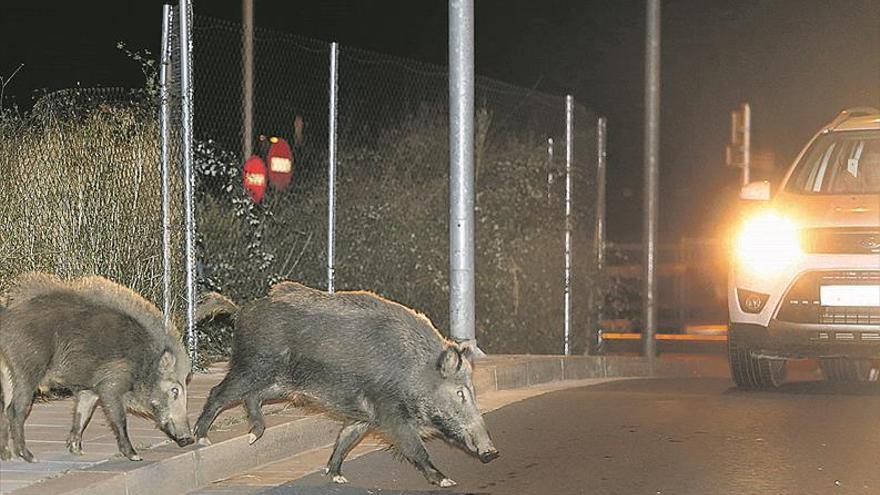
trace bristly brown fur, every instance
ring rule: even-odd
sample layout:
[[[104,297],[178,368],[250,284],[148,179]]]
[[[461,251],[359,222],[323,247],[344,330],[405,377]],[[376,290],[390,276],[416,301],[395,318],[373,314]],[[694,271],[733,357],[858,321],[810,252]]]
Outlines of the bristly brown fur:
[[[299,282],[289,280],[278,282],[270,287],[268,296],[283,299],[285,295],[296,295],[300,298],[304,297],[312,297],[319,300],[328,298],[332,299],[334,295],[327,292],[307,286]],[[428,316],[421,312],[396,301],[381,296],[373,292],[365,290],[358,290],[344,291],[336,291],[334,294],[362,295],[385,302],[403,309],[415,317],[428,324],[435,332],[438,338],[448,345],[455,345],[453,342],[440,333]]]
[[[130,316],[146,329],[158,336],[168,333],[176,337],[180,336],[179,330],[173,325],[165,330],[164,317],[158,308],[133,290],[100,276],[91,276],[70,280],[63,280],[53,275],[37,272],[31,272],[16,277],[7,295],[7,306],[10,307],[33,298],[58,292],[71,292],[95,303],[115,310]]]

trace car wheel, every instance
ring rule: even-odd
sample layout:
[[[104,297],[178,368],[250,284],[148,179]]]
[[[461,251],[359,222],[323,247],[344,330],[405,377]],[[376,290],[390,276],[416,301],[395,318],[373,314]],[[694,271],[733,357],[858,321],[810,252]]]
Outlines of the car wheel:
[[[748,390],[763,389],[772,389],[778,387],[784,382],[786,375],[786,361],[782,359],[772,359],[753,356],[751,350],[737,345],[735,337],[728,335],[728,357],[731,375],[735,383],[739,388]]]
[[[869,381],[871,377],[872,362],[866,360],[862,360],[842,358],[824,358],[819,360],[819,365],[823,375],[827,381],[838,382],[856,382]]]

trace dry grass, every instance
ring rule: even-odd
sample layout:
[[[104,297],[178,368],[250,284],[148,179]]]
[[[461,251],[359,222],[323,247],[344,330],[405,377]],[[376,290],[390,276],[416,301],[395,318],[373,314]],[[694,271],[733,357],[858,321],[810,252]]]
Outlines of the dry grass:
[[[0,233],[0,291],[4,290],[13,276],[27,271],[45,271],[65,277],[98,273],[130,287],[162,307],[162,239],[160,154],[157,112],[149,102],[94,103],[91,99],[83,103],[83,94],[62,94],[41,100],[30,115],[23,117],[5,115],[0,122]],[[179,180],[175,180],[174,191],[180,191]]]

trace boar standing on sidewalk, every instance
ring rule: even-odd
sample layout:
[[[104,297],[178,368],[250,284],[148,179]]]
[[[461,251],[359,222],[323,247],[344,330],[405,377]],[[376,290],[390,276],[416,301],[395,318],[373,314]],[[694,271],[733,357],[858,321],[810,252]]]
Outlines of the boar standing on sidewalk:
[[[260,438],[265,429],[261,406],[263,400],[297,394],[338,415],[344,422],[326,469],[334,482],[346,483],[340,471],[343,460],[368,432],[375,430],[382,434],[402,457],[418,468],[431,483],[445,487],[456,484],[432,465],[422,439],[439,435],[488,463],[498,456],[475,401],[470,351],[443,338],[428,318],[399,304],[366,292],[338,292],[332,295],[291,281],[274,285],[268,296],[239,307],[216,293],[207,294],[200,303],[197,320],[225,313],[235,318],[234,342],[229,374],[212,391],[194,429],[196,439],[204,439],[217,414],[228,405],[242,400],[251,422],[251,444]]]
[[[36,460],[25,444],[24,424],[38,386],[61,387],[71,390],[75,397],[73,424],[67,443],[69,451],[78,454],[82,453],[82,435],[99,401],[115,434],[120,452],[131,460],[140,460],[129,439],[126,424],[126,409],[155,418],[158,427],[182,447],[194,442],[186,413],[187,396],[186,387],[192,365],[176,331],[166,332],[162,314],[156,307],[129,289],[100,277],[88,277],[72,281],[64,281],[46,274],[33,273],[18,277],[8,294],[5,306],[0,313],[0,458],[7,461],[14,454],[30,462]],[[8,438],[11,433],[13,453],[9,448]]]

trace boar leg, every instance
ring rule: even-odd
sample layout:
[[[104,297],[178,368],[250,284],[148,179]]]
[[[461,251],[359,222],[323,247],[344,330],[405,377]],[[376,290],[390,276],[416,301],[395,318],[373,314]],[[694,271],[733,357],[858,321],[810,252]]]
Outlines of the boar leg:
[[[13,395],[13,389],[9,373],[4,364],[0,361],[0,460],[9,461],[12,457],[12,451],[10,447],[9,424],[7,417],[7,406],[11,403]]]
[[[104,410],[117,439],[118,448],[123,455],[130,460],[135,461],[139,461],[143,459],[137,454],[132,445],[128,434],[125,407],[120,398],[120,394],[99,392],[99,396]]]
[[[244,402],[246,411],[251,424],[251,429],[249,433],[249,444],[253,444],[262,437],[265,430],[265,423],[263,414],[261,409],[262,403],[262,396],[257,393],[255,394],[250,394],[244,398]]]
[[[347,483],[347,479],[341,474],[341,466],[344,459],[359,442],[360,442],[370,429],[370,424],[362,422],[347,422],[340,431],[332,454],[328,462],[326,473],[332,477],[333,482],[338,483]]]
[[[72,428],[67,441],[68,450],[73,454],[82,455],[82,435],[90,420],[96,408],[98,399],[98,395],[89,390],[84,390],[76,393]]]
[[[12,455],[12,450],[10,449],[9,424],[7,419],[6,408],[4,403],[0,400],[0,460],[7,461],[11,459]]]
[[[419,435],[413,428],[405,427],[400,427],[388,432],[389,439],[399,454],[422,472],[425,477],[430,483],[443,487],[448,487],[455,486],[456,482],[447,477],[436,468],[430,461],[429,456]]]
[[[202,412],[197,421],[194,430],[194,435],[197,440],[201,440],[207,437],[207,433],[219,412],[229,404],[238,401],[242,399],[246,392],[259,389],[259,387],[255,387],[251,380],[244,379],[232,369],[217,386],[213,387],[206,402]]]
[[[10,460],[12,456],[12,452],[9,446],[9,431],[5,413],[0,410],[0,460],[6,461]]]
[[[29,462],[36,462],[34,455],[27,449],[24,436],[24,422],[30,410],[33,398],[33,392],[37,386],[31,388],[23,387],[18,387],[14,390],[13,395],[12,403],[6,410],[7,415],[6,420],[11,431],[14,454]]]

